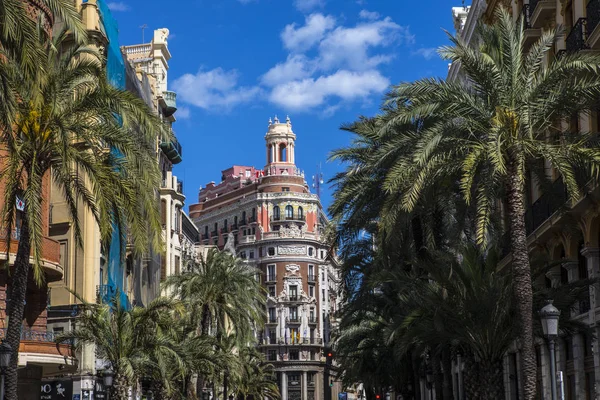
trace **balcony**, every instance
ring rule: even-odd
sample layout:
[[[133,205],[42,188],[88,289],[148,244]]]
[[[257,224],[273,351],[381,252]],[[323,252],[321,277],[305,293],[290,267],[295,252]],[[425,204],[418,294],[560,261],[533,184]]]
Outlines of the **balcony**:
[[[267,324],[277,324],[277,318],[275,317],[269,317],[267,321]]]
[[[288,318],[288,322],[294,324],[299,324],[300,322],[300,317],[299,319],[298,315],[293,315]]]
[[[219,233],[217,230],[211,232],[211,237],[218,237]]]
[[[225,235],[229,233],[227,232],[229,232],[227,227],[224,227],[220,229],[220,233]]]
[[[541,28],[533,28],[531,24],[531,9],[529,4],[525,4],[522,9],[521,14],[523,19],[524,39],[526,48],[530,47],[541,35]]]
[[[240,222],[240,227],[248,225],[247,224],[247,223],[246,219],[242,219]]]
[[[315,316],[309,316],[308,321],[309,324],[317,324],[318,320]]]
[[[256,240],[256,236],[254,235],[249,235],[242,237],[242,238],[239,242],[242,244],[247,244],[254,243]]]
[[[529,0],[530,22],[530,26],[533,28],[542,28],[547,19],[552,17],[555,11],[556,6],[556,2],[553,0]]]
[[[288,296],[288,301],[293,302],[297,302],[299,299],[300,298],[296,295],[292,295]]]
[[[292,221],[305,222],[307,218],[303,215],[291,215],[293,216],[288,216],[284,217],[280,216],[273,216],[270,218],[271,222],[283,222]]]
[[[307,278],[309,283],[315,283],[316,280],[316,276],[312,274],[309,274]]]
[[[165,105],[166,105],[164,114],[167,118],[174,114],[177,109],[176,102],[176,92],[170,91],[166,91],[164,92],[163,93],[163,97]]]
[[[183,181],[178,179],[177,182],[176,187],[176,191],[179,193],[183,194]]]
[[[266,282],[275,282],[276,280],[276,276],[274,275],[267,275]]]
[[[600,48],[600,29],[597,29],[600,22],[600,0],[589,0],[586,8],[587,14],[587,34],[588,44],[590,48],[595,49]]]
[[[167,157],[173,164],[179,164],[182,160],[182,148],[180,143],[174,138],[169,142],[163,142],[159,145],[161,149]]]
[[[231,225],[231,230],[233,231],[237,231],[238,229],[238,225],[239,224],[235,223]]]
[[[254,216],[250,216],[252,217],[248,218],[248,222],[249,224],[256,223],[256,217]]]
[[[565,41],[566,45],[566,49],[567,53],[574,52],[587,49],[588,47],[586,43],[586,32],[587,18],[579,18],[576,23],[571,30]]]

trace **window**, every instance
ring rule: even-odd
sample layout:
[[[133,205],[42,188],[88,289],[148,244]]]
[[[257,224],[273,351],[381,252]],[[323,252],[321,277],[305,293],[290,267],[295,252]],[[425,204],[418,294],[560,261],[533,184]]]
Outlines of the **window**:
[[[286,218],[290,219],[293,218],[294,213],[293,211],[293,207],[290,205],[289,205],[285,207],[285,210]]]
[[[315,372],[308,372],[307,375],[307,381],[309,385],[313,385],[314,383]],[[312,353],[311,351],[311,356],[314,355],[313,351]]]
[[[314,281],[315,274],[314,273],[314,265],[308,265],[308,280],[310,281]]]
[[[298,207],[298,219],[303,220],[304,218],[303,209],[302,207]]]
[[[295,286],[289,286],[289,296],[291,301],[295,301],[298,299],[298,295],[297,286],[293,285]]]
[[[296,307],[289,307],[289,312],[290,318],[289,316],[290,321],[297,321],[298,319],[298,308]]]
[[[292,344],[296,344],[300,342],[300,337],[299,332],[297,328],[291,328],[290,331],[290,336],[291,342]]]
[[[309,314],[309,321],[311,322],[315,322],[315,309],[313,308],[311,308]]]
[[[283,187],[281,188],[282,192],[290,192],[290,188],[288,187]]]
[[[322,274],[321,278],[322,282],[325,282],[325,275],[323,271]]]
[[[309,297],[314,297],[314,288],[315,290],[314,286],[310,285],[312,286],[309,286]]]
[[[267,281],[275,281],[276,274],[275,273],[275,265],[268,265],[267,268]]]
[[[245,177],[249,178],[251,175],[251,171],[247,169],[245,172]]]
[[[174,224],[174,229],[175,231],[179,231],[180,229],[180,209],[177,207],[175,207]]]
[[[321,260],[322,259],[326,258],[325,257],[324,253],[325,255],[325,253],[322,249],[320,252],[321,257],[320,255]]]
[[[62,327],[54,327],[53,330],[54,335],[58,335],[63,333],[64,332],[64,328]]]
[[[275,330],[270,330],[269,333],[269,343],[272,344],[276,344],[277,342]]]
[[[274,297],[276,296],[276,287],[274,286],[269,286],[268,289],[269,296]]]
[[[180,258],[179,256],[175,256],[175,274],[178,275],[180,274]]]
[[[276,310],[274,307],[270,307],[268,311],[269,317],[269,322],[274,323],[272,322],[276,322]]]
[[[273,220],[279,220],[280,218],[280,210],[278,206],[274,206],[273,209]]]
[[[268,255],[270,256],[274,256],[275,254],[275,248],[273,247],[269,247],[268,250]]]
[[[324,302],[325,300],[325,289],[322,289],[322,296]]]
[[[208,237],[208,233],[209,227],[207,226],[205,226],[205,238],[206,238]]]
[[[256,232],[256,228],[254,226],[252,229],[252,235],[255,235]]]
[[[213,233],[216,237],[218,230],[218,223],[214,223],[214,229]]]
[[[256,217],[256,209],[254,208],[252,208],[251,213],[251,217],[252,221],[255,221]]]
[[[246,213],[244,210],[242,213],[242,223],[245,224],[246,222]]]
[[[240,253],[240,258],[245,259],[246,259],[246,253],[247,252],[243,251],[241,252]]]
[[[277,361],[277,351],[275,350],[268,350],[268,352],[267,357],[268,361]]]
[[[161,223],[163,227],[163,229],[166,225],[166,201],[161,201]],[[17,215],[19,215],[19,212],[17,212]]]
[[[299,351],[297,350],[290,350],[289,356],[289,360],[299,360]]]
[[[309,247],[308,250],[308,254],[309,256],[313,256],[313,251],[315,250],[311,247]]]
[[[238,217],[236,216],[234,216],[234,227],[237,228],[238,222]]]
[[[228,223],[227,219],[224,220],[224,224],[223,226],[225,231],[229,230],[228,229]]]
[[[296,373],[288,373],[288,380],[291,386],[292,385],[299,385],[300,379],[300,375]],[[291,353],[290,354],[291,356]]]
[[[263,247],[259,247],[259,257],[263,257]]]
[[[249,252],[249,257],[250,259],[254,259],[254,252],[255,251],[251,250]]]

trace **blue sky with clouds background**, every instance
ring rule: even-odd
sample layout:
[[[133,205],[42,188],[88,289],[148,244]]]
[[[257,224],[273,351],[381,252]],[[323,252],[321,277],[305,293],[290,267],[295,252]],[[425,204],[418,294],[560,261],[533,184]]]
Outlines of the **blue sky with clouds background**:
[[[448,64],[437,56],[435,48],[449,43],[443,29],[453,32],[451,8],[462,4],[438,0],[421,1],[387,0],[122,0],[108,3],[119,24],[121,46],[142,43],[142,25],[146,24],[145,41],[149,43],[154,29],[166,28],[170,29],[169,46],[171,55],[168,88],[177,92],[178,109],[174,128],[183,147],[183,162],[175,167],[175,174],[183,180],[187,205],[197,202],[198,189],[209,181],[220,181],[221,171],[234,164],[261,167],[265,164],[264,136],[269,118],[278,115],[282,120],[289,114],[296,136],[297,166],[305,171],[308,183],[320,162],[326,180],[342,167],[338,164],[326,162],[330,150],[350,144],[351,136],[339,129],[341,124],[353,121],[360,115],[373,115],[378,112],[382,97],[391,84],[432,76],[445,77]],[[330,203],[332,190],[324,184],[321,197],[325,207]]]

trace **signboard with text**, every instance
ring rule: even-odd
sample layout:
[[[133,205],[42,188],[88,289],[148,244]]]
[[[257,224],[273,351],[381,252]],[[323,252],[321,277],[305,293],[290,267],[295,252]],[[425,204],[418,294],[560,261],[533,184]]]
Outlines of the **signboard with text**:
[[[71,400],[73,395],[73,384],[71,380],[56,380],[58,381],[42,382],[41,389],[40,400]]]

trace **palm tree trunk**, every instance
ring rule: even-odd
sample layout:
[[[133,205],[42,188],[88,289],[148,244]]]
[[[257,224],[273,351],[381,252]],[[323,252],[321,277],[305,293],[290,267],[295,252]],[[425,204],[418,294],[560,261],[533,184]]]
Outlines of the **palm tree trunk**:
[[[200,324],[201,336],[207,336],[209,331],[210,317],[210,313],[207,305],[202,306],[202,316]],[[202,399],[202,395],[205,383],[204,377],[200,372],[197,377],[196,384],[196,394],[197,398]]]
[[[536,363],[533,343],[532,320],[533,296],[532,291],[531,272],[526,239],[525,213],[523,164],[520,157],[516,157],[517,161],[512,163],[514,167],[509,179],[508,196],[508,209],[510,229],[512,258],[512,269],[514,297],[516,301],[518,329],[519,335],[518,340],[521,347],[521,357],[522,363],[521,368],[523,379],[523,392],[525,400],[533,400],[536,395]]]
[[[111,389],[110,396],[110,400],[129,400],[128,388],[129,386],[126,378],[119,374],[115,374],[113,387]]]
[[[8,281],[7,289],[10,296],[8,304],[8,326],[6,334],[6,340],[13,350],[10,364],[6,374],[5,396],[7,400],[18,400],[17,394],[18,384],[17,380],[18,356],[25,305],[25,303],[30,265],[29,261],[31,248],[29,225],[26,218],[23,218],[20,230],[20,235],[16,259],[14,265],[14,270],[12,279]]]
[[[503,365],[502,360],[490,361],[485,361],[475,362],[472,356],[464,357],[465,367],[464,372],[465,376],[464,383],[464,388],[467,398],[471,400],[502,400],[505,398],[503,377]]]

